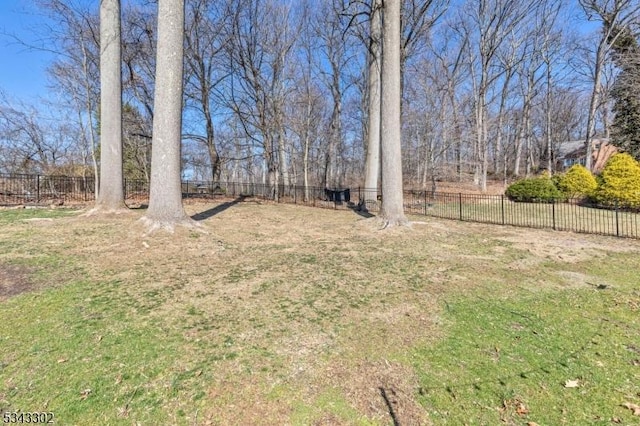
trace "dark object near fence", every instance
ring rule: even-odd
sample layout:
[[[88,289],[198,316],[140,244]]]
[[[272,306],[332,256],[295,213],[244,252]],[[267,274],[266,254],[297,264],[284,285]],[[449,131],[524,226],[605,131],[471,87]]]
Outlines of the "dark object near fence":
[[[337,203],[345,202],[349,203],[351,200],[350,189],[346,189],[334,190],[325,189],[325,194],[327,201],[331,201]]]
[[[607,206],[584,199],[577,199],[544,203],[514,202],[505,196],[453,193],[434,193],[430,191],[416,190],[403,192],[405,213],[464,221],[534,228],[540,228],[635,238],[640,238],[640,210],[617,202]],[[331,189],[319,187],[288,185],[275,186],[261,183],[194,181],[183,181],[182,186],[184,198],[212,199],[215,194],[229,197],[248,196],[284,203],[339,209],[354,208],[354,204],[366,207],[366,211],[372,213],[379,210],[381,204],[373,200],[380,197],[376,190],[361,188],[355,189],[353,204],[350,189]],[[0,174],[0,205],[40,205],[90,203],[95,199],[93,178],[87,177]],[[128,205],[143,205],[148,199],[149,189],[146,180],[128,180],[124,181],[125,199]]]

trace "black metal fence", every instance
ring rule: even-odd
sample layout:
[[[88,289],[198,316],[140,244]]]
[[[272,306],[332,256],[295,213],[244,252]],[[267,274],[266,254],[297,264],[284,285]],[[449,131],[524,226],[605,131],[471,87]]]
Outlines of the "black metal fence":
[[[577,200],[552,203],[534,203],[514,202],[501,195],[485,195],[423,191],[404,191],[404,205],[406,214],[430,216],[463,221],[534,228],[540,228],[633,238],[640,238],[640,212],[614,206],[601,206]],[[250,197],[272,200],[277,202],[335,209],[352,209],[359,211],[378,212],[380,207],[380,195],[378,191],[359,188],[338,188],[330,189],[289,185],[274,186],[259,183],[217,182],[188,180],[182,182],[182,191],[184,199],[202,199]],[[83,204],[94,200],[94,178],[82,177],[0,174],[0,205],[14,205]],[[148,183],[142,180],[125,180],[125,200],[129,205],[144,204],[148,201]]]
[[[636,209],[624,208],[615,203],[609,206],[600,205],[580,199],[572,199],[561,202],[543,203],[513,202],[503,195],[488,195],[432,192],[428,191],[404,191],[404,206],[406,214],[422,215],[471,222],[534,228],[548,229],[633,238],[640,238],[640,211]],[[379,195],[374,191],[360,190],[362,200],[369,211],[379,211]]]
[[[94,177],[80,177],[10,174],[0,174],[0,205],[36,205],[70,201],[84,203],[94,199]]]

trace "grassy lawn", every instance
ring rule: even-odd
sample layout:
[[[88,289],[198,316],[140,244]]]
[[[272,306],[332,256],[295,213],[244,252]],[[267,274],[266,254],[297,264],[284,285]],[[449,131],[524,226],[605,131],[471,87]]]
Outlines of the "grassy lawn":
[[[515,425],[640,424],[640,241],[577,234],[463,223],[419,216],[411,229],[378,231],[372,221],[350,212],[246,201],[242,203],[192,204],[186,208],[200,219],[206,234],[187,230],[145,237],[138,220],[143,210],[115,218],[85,218],[70,210],[0,210],[0,412],[52,412],[58,425],[167,424],[212,425],[421,425]]]

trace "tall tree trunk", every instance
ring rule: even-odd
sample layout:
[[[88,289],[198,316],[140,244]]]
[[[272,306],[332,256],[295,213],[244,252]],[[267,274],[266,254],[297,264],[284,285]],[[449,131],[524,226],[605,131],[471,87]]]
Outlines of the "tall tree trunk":
[[[479,85],[479,91],[477,97],[475,111],[476,116],[475,155],[474,178],[474,182],[480,189],[483,193],[486,192],[487,186],[488,151],[487,138],[486,96],[485,88],[487,79],[486,74],[483,69],[483,76]]]
[[[403,185],[401,143],[401,49],[401,0],[385,0],[383,12],[383,40],[382,63],[381,108],[381,144],[382,166],[382,202],[380,216],[385,226],[407,225],[408,221],[404,214],[403,203]]]
[[[210,104],[208,89],[204,84],[201,92],[203,112],[205,118],[206,130],[206,145],[210,163],[211,171],[211,177],[212,181],[219,181],[221,172],[220,167],[220,158],[215,141],[215,130]]]
[[[496,176],[502,172],[505,176],[507,167],[506,160],[501,163],[500,159],[506,159],[506,156],[502,152],[506,150],[503,143],[503,136],[504,132],[503,127],[504,125],[506,104],[510,86],[510,82],[512,74],[509,70],[506,71],[504,84],[501,90],[501,95],[497,121],[497,133],[495,139],[494,170]]]
[[[305,203],[309,201],[309,161],[310,139],[311,111],[312,105],[310,95],[307,98],[307,110],[305,132],[303,147],[303,175],[304,197],[304,201]]]
[[[158,35],[153,128],[151,175],[149,206],[145,219],[151,231],[162,228],[172,232],[177,224],[193,225],[193,223],[184,210],[182,203],[181,176],[181,141],[183,73],[184,0],[158,0]]]
[[[289,168],[286,155],[284,126],[281,119],[280,119],[278,123],[278,160],[280,175],[280,177],[285,188],[289,187],[290,183]]]
[[[377,202],[377,196],[378,182],[380,174],[380,110],[381,102],[380,98],[381,50],[380,40],[381,34],[381,0],[374,0],[370,20],[370,40],[368,57],[369,62],[368,67],[368,115],[367,138],[367,146],[365,166],[365,176],[364,189],[365,209],[367,202]]]
[[[552,94],[551,90],[552,84],[551,61],[546,61],[546,80],[547,87],[545,111],[545,130],[547,157],[547,170],[550,176],[552,175],[555,169],[554,164],[552,141],[552,134],[551,136],[552,128]]]
[[[519,131],[516,137],[514,159],[514,164],[513,175],[519,178],[520,174],[521,162],[522,154],[522,150],[523,142],[525,138],[525,124],[523,118],[519,124]]]
[[[123,181],[122,104],[121,47],[121,23],[120,0],[100,0],[100,42],[101,46],[100,63],[101,102],[100,119],[101,131],[100,135],[101,147],[100,188],[96,205],[96,210],[100,210],[117,212],[125,210]]]
[[[585,141],[586,156],[585,161],[585,166],[588,170],[592,170],[592,154],[593,148],[592,140],[595,135],[596,119],[596,112],[600,102],[601,92],[601,86],[602,70],[606,56],[605,42],[601,41],[596,52],[596,60],[594,74],[594,80],[588,113],[587,122],[587,127]]]
[[[86,48],[83,43],[81,47],[83,55],[82,56],[82,65],[84,77],[85,101],[86,112],[88,116],[87,121],[90,143],[90,151],[94,175],[94,192],[96,199],[98,198],[100,185],[99,170],[97,158],[97,152],[96,133],[93,121],[93,115],[94,111],[89,80],[88,61]]]

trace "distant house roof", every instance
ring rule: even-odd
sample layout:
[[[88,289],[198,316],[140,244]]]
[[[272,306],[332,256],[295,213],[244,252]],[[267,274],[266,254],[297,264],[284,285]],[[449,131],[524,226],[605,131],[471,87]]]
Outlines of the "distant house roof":
[[[582,150],[584,155],[585,149],[584,151],[585,145],[585,140],[576,140],[574,141],[568,141],[560,143],[558,148],[557,157],[561,159],[566,158],[572,156],[578,152]]]
[[[586,145],[584,140],[571,141],[563,142],[559,144],[556,158],[563,168],[567,168],[574,164],[585,164],[586,150]],[[617,152],[617,148],[609,143],[609,138],[592,138],[592,149],[593,171],[597,172],[601,171],[611,155]]]

